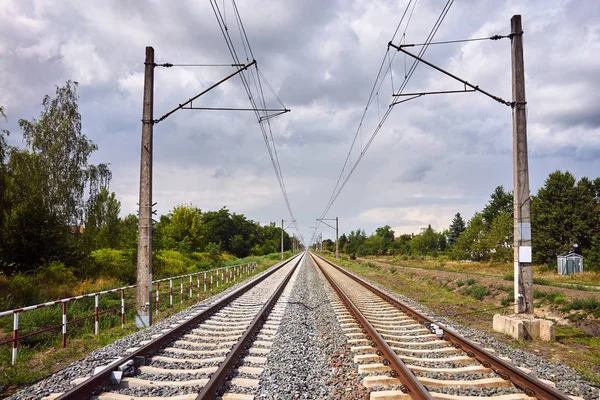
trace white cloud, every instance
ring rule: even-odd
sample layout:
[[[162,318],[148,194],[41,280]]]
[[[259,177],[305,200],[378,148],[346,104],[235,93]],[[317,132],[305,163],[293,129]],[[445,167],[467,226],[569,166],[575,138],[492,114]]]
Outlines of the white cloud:
[[[80,104],[84,130],[100,147],[93,162],[110,162],[114,173],[113,188],[123,203],[123,212],[134,212],[138,200],[139,154],[145,45],[154,45],[157,63],[228,63],[231,59],[208,2],[159,0],[143,3],[112,0],[101,2],[12,1],[0,3],[0,102],[8,111],[9,129],[18,133],[17,119],[38,116],[40,100],[69,78],[80,82]],[[405,2],[289,0],[266,3],[257,8],[255,0],[237,1],[258,64],[291,113],[272,120],[273,133],[292,206],[307,240],[336,183],[387,45],[405,8]],[[339,216],[342,232],[363,228],[370,232],[387,223],[399,233],[417,232],[428,225],[444,230],[458,210],[466,219],[483,206],[496,185],[512,188],[512,132],[511,109],[477,93],[420,98],[395,107],[329,214]],[[509,33],[512,14],[523,14],[527,84],[531,178],[532,191],[542,185],[549,172],[561,168],[592,177],[598,176],[600,151],[600,81],[596,78],[600,65],[600,11],[584,2],[540,1],[527,2],[456,2],[437,34],[438,41]],[[204,210],[226,206],[262,223],[288,217],[261,135],[253,114],[180,111],[155,127],[155,199],[162,214],[178,203],[192,202]],[[429,47],[425,58],[510,101],[511,94],[510,42],[506,39],[495,42],[488,41]],[[231,72],[230,68],[173,68],[155,70],[155,114],[156,118]],[[350,159],[356,161],[391,99],[391,82],[388,76],[368,112]],[[419,0],[406,35],[406,42],[419,43],[425,38],[442,8],[438,1]],[[249,107],[249,103],[238,76],[197,102],[206,106]],[[460,89],[461,85],[420,64],[406,90]],[[396,90],[405,73],[405,58],[397,53],[393,67]],[[245,59],[231,12],[226,16],[240,55]],[[14,134],[11,144],[19,144]]]

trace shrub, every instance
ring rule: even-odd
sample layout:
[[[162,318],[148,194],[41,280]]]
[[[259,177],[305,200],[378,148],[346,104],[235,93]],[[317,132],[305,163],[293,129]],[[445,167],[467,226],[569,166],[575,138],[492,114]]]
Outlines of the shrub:
[[[501,300],[501,304],[506,307],[507,306],[508,306],[514,302],[514,296],[513,294],[509,294],[509,295]]]
[[[468,279],[467,279],[466,283],[469,287],[470,286],[476,283],[478,281],[474,280],[476,279],[470,278]]]
[[[114,277],[119,281],[128,284],[132,284],[136,282],[137,268],[137,254],[135,250],[121,250],[106,248],[91,251],[90,256],[90,265],[94,272],[89,275],[91,277]],[[160,251],[154,259],[154,263],[153,267],[155,276],[160,270],[162,261],[159,256],[163,251]]]
[[[474,298],[478,300],[483,300],[485,296],[489,295],[490,294],[490,290],[485,286],[481,285],[472,285],[462,289],[461,293],[465,295],[467,295]]]
[[[600,303],[597,299],[592,297],[586,298],[576,298],[572,301],[570,305],[571,309],[577,310],[581,310],[592,311],[600,307]]]

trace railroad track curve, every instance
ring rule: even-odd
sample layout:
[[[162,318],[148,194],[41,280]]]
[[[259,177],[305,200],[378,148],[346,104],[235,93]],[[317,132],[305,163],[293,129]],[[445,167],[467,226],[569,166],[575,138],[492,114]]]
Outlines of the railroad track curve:
[[[310,252],[311,260],[331,287],[330,298],[335,312],[351,347],[359,374],[364,374],[363,385],[371,391],[370,400],[420,399],[461,400],[487,399],[502,400],[560,399],[564,400],[580,398],[569,396],[555,389],[552,382],[537,379],[493,353],[493,349],[486,349],[460,335],[451,328],[433,320],[428,316],[400,302],[361,278],[354,275],[328,260]]]
[[[295,273],[305,255],[301,253],[273,267],[265,273],[218,300],[207,308],[202,309],[164,330],[159,334],[131,349],[121,357],[100,368],[92,376],[80,377],[71,382],[75,385],[67,392],[50,396],[45,399],[71,400],[78,399],[125,400],[166,399],[177,400],[210,399],[248,400],[253,398],[245,389],[258,386],[258,378],[263,370],[263,365],[284,312],[286,300],[295,279]]]

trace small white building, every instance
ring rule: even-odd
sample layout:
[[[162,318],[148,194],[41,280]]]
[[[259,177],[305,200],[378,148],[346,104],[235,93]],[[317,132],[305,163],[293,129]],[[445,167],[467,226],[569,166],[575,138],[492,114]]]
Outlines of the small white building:
[[[583,257],[577,253],[571,252],[566,254],[558,255],[557,257],[558,273],[562,275],[566,275],[570,274],[583,272]]]

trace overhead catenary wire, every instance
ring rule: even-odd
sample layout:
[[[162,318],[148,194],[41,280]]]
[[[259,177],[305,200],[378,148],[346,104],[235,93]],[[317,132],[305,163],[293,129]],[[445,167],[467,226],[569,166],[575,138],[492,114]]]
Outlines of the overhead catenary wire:
[[[392,57],[384,74],[383,78],[380,79],[382,71],[386,61],[386,57],[389,57],[389,45],[385,53],[372,89],[363,112],[356,132],[335,186],[332,192],[329,200],[319,219],[324,218],[337,199],[377,135],[390,114],[394,106],[392,101],[383,116],[379,119],[378,123],[364,148],[362,148],[358,157],[354,163],[350,163],[352,166],[346,176],[344,173],[347,167],[358,135],[364,122],[367,111],[372,102],[377,99],[372,95],[379,92],[387,73],[393,74],[392,63],[396,53]],[[447,0],[447,1],[425,41],[426,45],[422,47],[419,53],[421,57],[428,48],[428,44],[432,41],[455,0]],[[401,85],[396,93],[402,93],[412,76],[418,65],[418,60],[415,60],[412,64]],[[406,15],[407,11],[412,2],[409,2],[394,33],[390,42],[394,40]],[[313,242],[319,226],[318,221],[311,240]],[[404,31],[405,33],[408,26],[408,21]]]
[[[244,72],[239,74],[244,88],[252,107],[255,111],[255,115],[259,124],[264,141],[287,208],[291,219],[294,223],[295,230],[301,235],[292,210],[283,175],[280,162],[275,143],[270,120],[274,115],[270,115],[265,111],[261,114],[262,110],[268,110],[262,86],[263,79],[270,91],[274,94],[274,91],[271,86],[266,80],[257,65],[256,63],[254,71],[250,69]],[[210,0],[210,3],[229,51],[235,63],[241,63],[233,41],[230,34],[224,18],[225,7],[223,4],[223,13],[216,0]],[[232,0],[232,5],[236,22],[238,28],[243,49],[246,60],[255,59],[253,51],[245,29],[235,0]],[[280,98],[274,95],[278,102],[283,106]],[[258,100],[254,95],[252,86],[253,84]],[[260,108],[257,104],[261,104]]]

